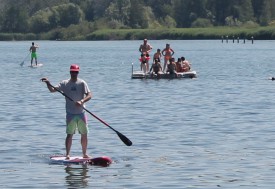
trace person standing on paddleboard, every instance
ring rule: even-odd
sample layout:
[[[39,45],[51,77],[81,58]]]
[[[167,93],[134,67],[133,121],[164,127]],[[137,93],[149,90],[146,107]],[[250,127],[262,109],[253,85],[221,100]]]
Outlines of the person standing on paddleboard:
[[[87,150],[88,140],[87,135],[89,131],[88,129],[87,118],[85,114],[85,110],[83,109],[84,103],[88,101],[92,98],[92,94],[86,82],[78,77],[80,69],[78,65],[72,64],[70,67],[70,72],[71,78],[67,80],[64,80],[57,85],[58,86],[53,87],[50,82],[47,78],[42,78],[41,81],[45,82],[50,92],[63,91],[61,92],[70,98],[65,98],[66,102],[66,121],[67,125],[66,130],[67,135],[65,143],[66,149],[66,159],[70,159],[70,151],[72,143],[73,136],[76,130],[76,128],[81,135],[81,141],[83,156],[85,158],[90,158],[87,154]]]
[[[36,49],[40,47],[36,44],[36,46],[33,41],[32,44],[32,45],[29,50],[31,53],[31,67],[33,63],[33,59],[35,59],[36,67],[37,65],[37,58]]]

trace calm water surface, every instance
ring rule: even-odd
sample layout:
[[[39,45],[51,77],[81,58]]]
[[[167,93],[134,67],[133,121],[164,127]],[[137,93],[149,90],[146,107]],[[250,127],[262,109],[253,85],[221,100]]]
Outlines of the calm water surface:
[[[166,43],[170,43],[175,52],[175,58],[185,56],[192,64],[192,68],[198,72],[198,79],[164,80],[131,80],[131,63],[138,69],[138,47],[142,41],[111,41],[81,42],[37,41],[40,47],[38,51],[39,62],[45,66],[35,69],[29,68],[31,59],[27,58],[23,67],[19,65],[27,55],[31,41],[19,42],[0,42],[0,63],[2,67],[0,77],[2,91],[0,100],[1,108],[0,118],[1,136],[0,188],[129,188],[133,189],[156,188],[211,188],[274,188],[275,158],[275,101],[275,83],[266,78],[275,75],[275,41],[259,41],[243,43],[222,43],[218,40],[194,41],[149,41],[154,48],[164,48]],[[124,145],[112,130],[90,116],[89,121],[90,130],[88,151],[93,157],[105,155],[110,156],[115,162],[108,167],[51,165],[48,157],[53,154],[64,154],[65,122],[64,97],[57,93],[49,93],[45,84],[38,81],[42,77],[48,77],[53,85],[69,77],[69,65],[77,62],[81,68],[79,76],[87,81],[93,93],[93,99],[86,105],[88,109],[132,140],[133,146],[129,147]],[[76,134],[73,141],[72,155],[81,155],[80,136]]]

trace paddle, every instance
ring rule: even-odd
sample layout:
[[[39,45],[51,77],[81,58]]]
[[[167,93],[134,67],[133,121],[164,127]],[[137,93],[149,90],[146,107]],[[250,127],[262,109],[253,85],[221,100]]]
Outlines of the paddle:
[[[28,54],[20,64],[20,66],[23,66],[24,64],[24,62],[27,58],[31,52],[28,53]]]
[[[88,110],[84,107],[83,108],[84,110],[89,113],[95,118],[108,127],[113,130],[124,143],[125,145],[130,146],[132,145],[132,142],[124,135],[113,128],[108,124],[104,121]],[[48,83],[49,85],[64,96],[70,100],[73,101],[73,99],[68,96],[63,92],[59,90],[55,87],[53,86],[49,83]]]

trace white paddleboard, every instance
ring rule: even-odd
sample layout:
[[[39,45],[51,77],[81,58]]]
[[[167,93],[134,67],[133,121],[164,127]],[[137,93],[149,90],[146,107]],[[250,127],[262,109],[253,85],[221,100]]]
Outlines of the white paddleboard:
[[[37,66],[34,62],[34,64],[27,67],[35,68],[42,67],[44,65],[42,63],[38,63]]]

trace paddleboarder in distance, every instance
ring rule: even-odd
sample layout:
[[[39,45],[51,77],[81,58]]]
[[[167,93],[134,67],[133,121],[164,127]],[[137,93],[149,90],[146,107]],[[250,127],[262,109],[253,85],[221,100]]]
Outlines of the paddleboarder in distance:
[[[92,98],[92,94],[86,82],[78,77],[80,69],[78,65],[72,64],[70,67],[70,74],[71,78],[66,80],[61,81],[57,86],[53,87],[50,82],[47,78],[41,78],[41,81],[45,82],[50,92],[62,91],[66,95],[72,99],[65,98],[66,102],[66,121],[67,125],[66,130],[67,136],[65,141],[66,151],[66,159],[70,159],[70,151],[72,143],[73,136],[77,129],[81,136],[81,144],[82,148],[83,158],[91,158],[87,154],[87,150],[88,140],[87,135],[89,132],[87,121],[87,117],[85,114],[85,110],[83,109],[84,103],[88,101]]]
[[[33,59],[35,58],[35,62],[37,66],[37,58],[36,49],[40,47],[36,44],[35,45],[33,41],[32,44],[32,45],[29,50],[31,53],[31,67],[33,63]]]

